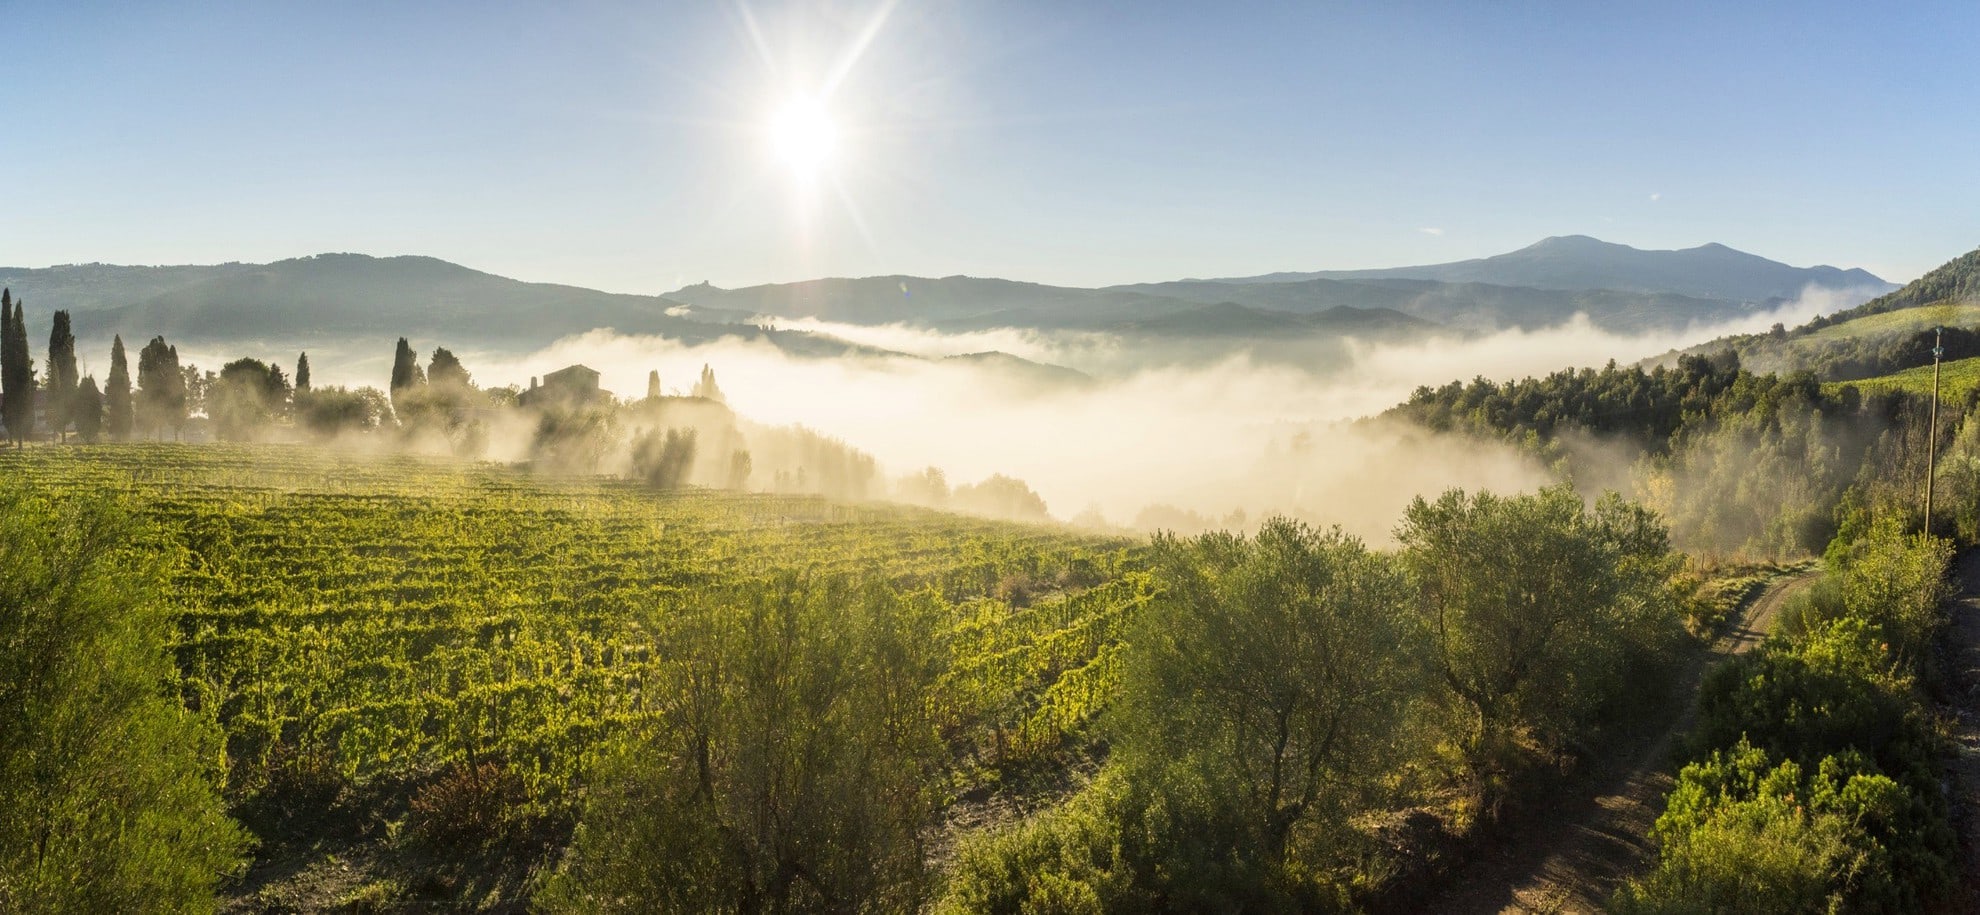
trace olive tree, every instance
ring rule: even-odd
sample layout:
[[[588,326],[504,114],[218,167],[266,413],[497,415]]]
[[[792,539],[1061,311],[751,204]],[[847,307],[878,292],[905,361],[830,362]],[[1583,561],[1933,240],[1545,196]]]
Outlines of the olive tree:
[[[1621,697],[1632,673],[1660,660],[1681,635],[1678,607],[1668,589],[1677,565],[1664,528],[1649,511],[1609,494],[1591,508],[1569,487],[1557,486],[1532,494],[1507,496],[1451,490],[1434,501],[1414,500],[1398,532],[1404,559],[1416,579],[1433,672],[1460,713],[1459,742],[1475,775],[1493,777],[1521,744],[1558,747],[1578,743],[1597,712]]]
[[[1404,708],[1419,693],[1409,584],[1397,563],[1337,529],[1323,531],[1278,517],[1265,522],[1254,537],[1217,532],[1188,539],[1156,538],[1154,567],[1163,591],[1134,628],[1124,662],[1122,696],[1109,733],[1124,775],[1152,794],[1173,833],[1161,870],[1177,874],[1175,892],[1208,894],[1202,901],[1246,899],[1248,908],[1316,892],[1313,881],[1346,836],[1345,824],[1398,747]]]
[[[900,598],[880,587],[857,591],[845,582],[786,577],[717,594],[700,606],[676,608],[656,622],[665,669],[643,692],[661,705],[654,726],[627,739],[600,772],[566,861],[536,901],[550,911],[860,912],[913,910],[928,890],[922,833],[933,811],[932,786],[942,750],[929,715],[929,696],[939,668],[932,600]]]

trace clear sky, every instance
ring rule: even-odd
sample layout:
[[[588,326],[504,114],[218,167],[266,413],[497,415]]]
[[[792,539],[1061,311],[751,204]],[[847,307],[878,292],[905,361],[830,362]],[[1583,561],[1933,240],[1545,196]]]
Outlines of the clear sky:
[[[1588,234],[1640,247],[1687,247],[1712,240],[1798,265],[1862,266],[1899,282],[1980,244],[1980,77],[1968,49],[1980,26],[1980,3],[1213,3],[908,0],[873,2],[123,2],[0,0],[0,264],[257,262],[326,251],[428,254],[512,277],[652,294],[705,279],[726,287],[826,275],[963,273],[1078,285],[1445,261],[1499,253],[1553,234]],[[817,111],[780,147],[777,115],[796,97]]]

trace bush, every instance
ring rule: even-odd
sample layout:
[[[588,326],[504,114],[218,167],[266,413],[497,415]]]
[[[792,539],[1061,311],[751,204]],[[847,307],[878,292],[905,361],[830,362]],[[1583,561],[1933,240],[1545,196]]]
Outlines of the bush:
[[[211,721],[188,711],[177,699],[174,670],[165,649],[170,618],[152,591],[157,573],[136,563],[125,548],[134,526],[111,505],[70,495],[61,509],[49,498],[16,490],[0,494],[0,912],[211,911],[216,881],[241,866],[247,837],[224,813],[218,792],[221,737]]]
[[[1911,680],[1894,670],[1892,652],[1871,627],[1861,620],[1847,618],[1820,625],[1802,644],[1773,643],[1767,650],[1748,655],[1711,671],[1700,690],[1698,723],[1692,742],[1699,753],[1732,745],[1743,738],[1778,756],[1807,761],[1855,747],[1873,753],[1921,724],[1912,713]]]
[[[1139,882],[1151,870],[1130,859],[1123,842],[1121,815],[1113,788],[1103,780],[1056,810],[1047,811],[1017,825],[970,839],[960,847],[944,896],[934,909],[940,915],[1023,915],[1027,913],[1094,913],[1153,910],[1154,894]]]
[[[426,844],[444,850],[469,850],[506,839],[519,823],[517,815],[530,800],[523,781],[497,762],[483,761],[476,764],[459,763],[446,767],[436,779],[419,789],[410,802],[408,825],[413,837]]]
[[[1625,913],[1679,912],[1788,913],[1826,911],[1917,912],[1951,884],[1952,874],[1944,859],[1920,853],[1918,805],[1911,793],[1852,751],[1821,758],[1812,776],[1793,760],[1781,761],[1742,739],[1729,750],[1685,767],[1652,834],[1663,850],[1659,865],[1651,874],[1624,887],[1614,908]]]

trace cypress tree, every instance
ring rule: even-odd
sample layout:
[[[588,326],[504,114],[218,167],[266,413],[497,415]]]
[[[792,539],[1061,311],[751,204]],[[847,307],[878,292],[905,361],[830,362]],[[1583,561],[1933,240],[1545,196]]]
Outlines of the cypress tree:
[[[10,441],[18,443],[11,421],[12,413],[10,393],[14,356],[12,344],[12,302],[10,288],[0,288],[0,425],[6,425]]]
[[[658,370],[651,370],[649,374],[647,386],[647,399],[652,400],[658,400],[661,396],[661,388]]]
[[[397,343],[393,368],[390,383],[390,394],[395,412],[402,410],[402,393],[425,383],[426,379],[418,363],[417,355],[405,338],[401,337]]]
[[[54,313],[48,351],[45,414],[57,437],[65,438],[67,430],[73,419],[73,403],[78,384],[77,366],[75,352],[75,339],[71,331],[71,320],[68,310],[59,310]]]
[[[307,353],[303,352],[299,356],[295,373],[294,384],[294,392],[301,393],[310,390],[310,368]]]
[[[11,317],[4,324],[4,340],[0,342],[0,420],[4,420],[10,437],[17,445],[31,434],[34,420],[34,369],[26,333],[23,303],[17,300],[12,303]]]
[[[113,337],[110,368],[104,392],[104,417],[109,435],[114,439],[121,440],[128,438],[132,430],[133,416],[132,387],[125,348],[121,340],[121,335]]]

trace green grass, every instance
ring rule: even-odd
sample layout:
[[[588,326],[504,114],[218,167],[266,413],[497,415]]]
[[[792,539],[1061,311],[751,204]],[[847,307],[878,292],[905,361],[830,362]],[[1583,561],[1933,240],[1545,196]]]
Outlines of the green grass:
[[[1135,543],[910,509],[836,503],[811,497],[649,489],[618,481],[539,478],[503,466],[396,457],[366,458],[296,446],[145,445],[37,446],[0,454],[0,479],[72,494],[111,492],[126,498],[148,525],[143,549],[163,563],[178,624],[175,650],[187,704],[216,715],[226,734],[225,775],[239,811],[296,805],[317,788],[328,797],[380,799],[356,819],[374,825],[403,811],[406,794],[462,762],[495,759],[524,784],[534,809],[569,818],[592,752],[665,703],[641,690],[658,658],[651,622],[720,588],[797,570],[884,581],[901,590],[932,590],[948,609],[949,733],[958,793],[1047,759],[1105,703],[1122,626],[1148,594]],[[327,821],[303,831],[346,828]]]
[[[1936,326],[1970,326],[1980,322],[1980,304],[1945,304],[1905,309],[1858,318],[1820,329],[1799,340],[1814,344],[1865,337],[1881,337],[1905,335]]]
[[[1824,392],[1834,393],[1845,387],[1853,387],[1864,393],[1880,393],[1897,391],[1919,394],[1930,394],[1934,370],[1931,365],[1908,368],[1892,374],[1857,380],[1823,384]],[[1944,400],[1963,400],[1970,391],[1980,386],[1980,357],[1944,362],[1940,367],[1940,394]]]

